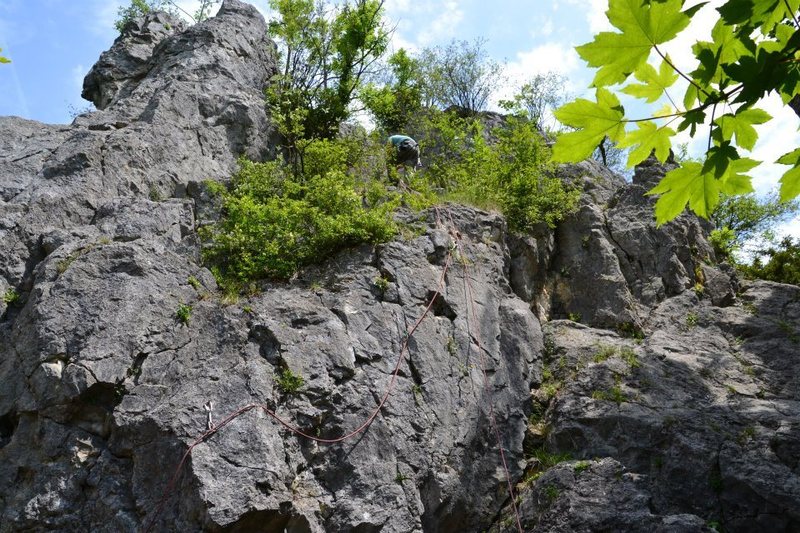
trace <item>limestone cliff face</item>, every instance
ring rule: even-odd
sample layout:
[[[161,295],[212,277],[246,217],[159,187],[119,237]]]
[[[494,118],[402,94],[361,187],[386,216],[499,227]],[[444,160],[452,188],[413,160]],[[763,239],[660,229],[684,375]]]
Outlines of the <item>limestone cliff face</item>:
[[[741,284],[723,267],[714,267],[704,225],[689,215],[657,230],[645,191],[666,170],[660,165],[641,166],[632,185],[589,162],[561,169],[564,177],[584,187],[581,209],[556,229],[511,236],[502,217],[455,205],[399,216],[420,229],[413,238],[349,250],[305,272],[291,283],[266,285],[260,294],[233,303],[222,301],[209,272],[198,262],[197,225],[216,215],[197,183],[228,179],[240,154],[261,160],[276,154],[275,134],[263,105],[262,88],[276,68],[264,21],[254,8],[236,0],[225,0],[218,17],[188,28],[160,13],[131,25],[86,77],[84,94],[99,108],[68,126],[52,126],[12,117],[0,118],[0,293],[14,288],[20,300],[0,305],[0,531],[206,531],[515,531],[498,444],[500,440],[525,531],[707,531],[712,522],[729,531],[800,531],[800,288],[763,282]],[[260,404],[314,436],[332,439],[357,427],[373,413],[400,363],[385,407],[366,431],[339,444],[318,444],[288,431],[256,407],[195,446],[171,490],[166,490],[182,456],[207,428],[209,404],[214,424],[243,406]],[[298,394],[287,394],[276,383],[286,367],[306,379]],[[193,306],[188,325],[175,317],[180,304]],[[546,456],[559,453],[574,459],[552,466]],[[406,331],[424,315],[405,350]]]

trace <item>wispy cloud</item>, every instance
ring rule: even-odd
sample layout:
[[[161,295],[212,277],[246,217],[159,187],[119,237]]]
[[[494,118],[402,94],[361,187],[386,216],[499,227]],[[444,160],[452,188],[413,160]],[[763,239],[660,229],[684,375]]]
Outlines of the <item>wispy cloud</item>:
[[[565,95],[577,93],[579,86],[582,90],[580,76],[575,76],[580,67],[580,60],[572,46],[568,44],[551,43],[537,46],[530,50],[518,53],[513,61],[508,62],[505,70],[506,78],[496,94],[495,102],[511,99],[521,86],[538,74],[557,73],[565,77],[566,83],[563,88]]]
[[[608,0],[553,0],[552,5],[553,12],[561,12],[575,10],[585,13],[585,19],[592,34],[604,31],[609,31],[613,29],[604,12],[608,9]]]
[[[392,43],[395,48],[405,48],[412,51],[417,51],[423,48],[448,41],[458,36],[461,24],[464,19],[464,12],[458,1],[452,0],[412,4],[409,0],[387,0],[385,5],[388,18],[397,24]]]
[[[532,31],[532,37],[536,38],[549,37],[553,34],[554,28],[554,23],[552,18],[548,17],[544,21],[538,28]]]
[[[531,77],[536,74],[555,72],[566,75],[576,72],[581,64],[579,57],[571,45],[560,43],[550,43],[537,46],[530,50],[517,53],[515,60],[508,63],[507,72],[509,76],[522,79]]]
[[[12,62],[3,66],[3,68],[8,68],[11,73],[11,78],[14,92],[18,103],[18,107],[22,112],[22,117],[30,117],[31,114],[27,99],[20,80],[15,64],[12,59]],[[13,58],[13,54],[12,50],[7,50],[4,46],[4,53]]]

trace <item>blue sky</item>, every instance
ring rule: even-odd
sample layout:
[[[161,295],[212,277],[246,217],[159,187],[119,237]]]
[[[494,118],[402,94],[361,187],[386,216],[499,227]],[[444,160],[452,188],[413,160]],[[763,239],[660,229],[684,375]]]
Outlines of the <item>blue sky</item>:
[[[67,123],[71,121],[70,113],[85,108],[89,103],[80,98],[82,79],[102,52],[110,47],[117,34],[113,24],[119,6],[129,4],[127,0],[3,0],[0,4],[0,46],[12,61],[0,71],[0,115],[15,115],[51,123]],[[517,0],[499,1],[488,10],[484,1],[474,0],[413,2],[409,0],[386,0],[388,18],[397,25],[392,48],[404,47],[413,50],[448,42],[453,38],[469,40],[481,36],[486,38],[488,52],[499,61],[508,61],[510,78],[522,78],[522,69],[543,71],[556,70],[571,74],[570,88],[573,92],[588,85],[590,74],[581,71],[578,58],[571,47],[591,39],[591,14],[602,16],[603,7],[592,12],[592,6],[603,4],[586,0],[552,0],[536,2]],[[265,15],[269,14],[266,0],[252,1]],[[188,11],[194,11],[197,1],[177,2]]]
[[[594,33],[610,29],[604,15],[608,0],[497,0],[492,3],[481,0],[385,0],[387,16],[396,26],[392,44],[393,50],[402,47],[412,51],[449,42],[453,38],[469,40],[479,37],[487,38],[486,48],[495,59],[506,63],[506,84],[502,96],[509,96],[516,87],[535,74],[551,71],[559,72],[568,78],[566,90],[572,95],[583,96],[592,94],[587,88],[593,76],[574,51],[574,46],[590,41]],[[129,4],[129,0],[0,0],[0,47],[12,63],[0,67],[0,116],[15,115],[50,123],[70,123],[75,112],[84,110],[90,104],[80,98],[83,78],[102,52],[110,47],[117,34],[113,24],[120,6]],[[761,138],[751,157],[769,162],[800,145],[799,119],[778,101],[768,101],[763,107],[777,119],[760,129]],[[708,34],[717,14],[713,9],[704,8],[685,34],[667,47],[677,64],[692,70],[691,56],[687,52],[694,41]],[[763,165],[754,174],[754,184],[762,194],[773,187],[785,166]],[[195,0],[179,0],[178,5],[192,13],[199,3]],[[268,0],[251,0],[264,15],[269,16]],[[696,155],[703,151],[704,138],[690,144],[690,151]],[[799,219],[784,228],[800,237]],[[630,109],[632,101],[623,99],[623,103]]]

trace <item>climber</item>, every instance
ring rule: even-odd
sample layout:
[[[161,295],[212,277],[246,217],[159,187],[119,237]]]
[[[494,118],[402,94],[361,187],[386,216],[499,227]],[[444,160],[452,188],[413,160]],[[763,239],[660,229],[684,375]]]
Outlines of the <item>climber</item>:
[[[398,172],[402,166],[405,175],[405,167],[412,164],[415,169],[421,167],[420,153],[418,144],[415,140],[408,136],[399,134],[390,136],[387,143],[391,145],[391,153],[390,158],[392,163],[396,165]]]

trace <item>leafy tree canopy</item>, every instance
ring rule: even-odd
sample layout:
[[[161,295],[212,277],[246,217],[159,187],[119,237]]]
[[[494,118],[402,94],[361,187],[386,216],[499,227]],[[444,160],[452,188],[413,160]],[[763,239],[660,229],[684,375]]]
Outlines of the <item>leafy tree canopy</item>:
[[[762,252],[763,257],[757,257],[752,264],[743,267],[745,274],[755,278],[765,279],[781,283],[800,285],[800,240],[794,240],[786,236],[779,245]]]
[[[485,110],[490,97],[502,81],[504,65],[491,59],[485,47],[486,39],[478,38],[471,42],[465,41],[453,40],[446,46],[423,49],[419,62],[422,70],[423,90],[426,105],[444,109],[454,106],[473,113]]]
[[[331,7],[319,0],[270,0],[270,5],[278,14],[269,24],[270,35],[278,40],[282,73],[273,80],[266,93],[268,105],[279,130],[285,139],[288,158],[299,177],[302,172],[304,145],[312,139],[332,139],[337,135],[340,124],[350,116],[352,102],[388,46],[390,31],[383,19],[383,0],[356,0]]]
[[[797,95],[800,82],[800,33],[797,29],[800,0],[729,0],[717,9],[720,18],[711,31],[710,40],[695,43],[691,49],[699,64],[691,73],[681,69],[661,50],[661,45],[677,37],[700,9],[711,9],[704,2],[684,10],[684,0],[609,0],[608,20],[619,31],[598,33],[592,42],[576,47],[579,55],[597,70],[592,86],[596,88],[595,100],[580,98],[561,107],[556,113],[558,120],[576,130],[560,135],[553,149],[554,159],[561,162],[575,162],[587,158],[604,139],[629,148],[628,166],[636,165],[652,153],[663,162],[668,157],[676,132],[688,130],[691,136],[706,135],[698,127],[709,123],[708,148],[703,162],[689,162],[670,172],[648,193],[660,195],[655,208],[657,223],[662,224],[678,216],[687,205],[700,216],[708,218],[724,196],[753,192],[749,173],[761,163],[741,154],[754,148],[758,136],[754,126],[769,122],[773,117],[756,106],[764,96],[775,93],[794,110],[800,109]],[[781,179],[780,199],[787,202],[800,194],[800,152],[800,147],[780,157],[776,162],[790,166]],[[629,118],[619,100],[609,87],[622,85],[617,90],[651,104],[665,95],[671,104],[648,118]],[[682,99],[675,101],[668,92],[681,77],[688,84]]]

